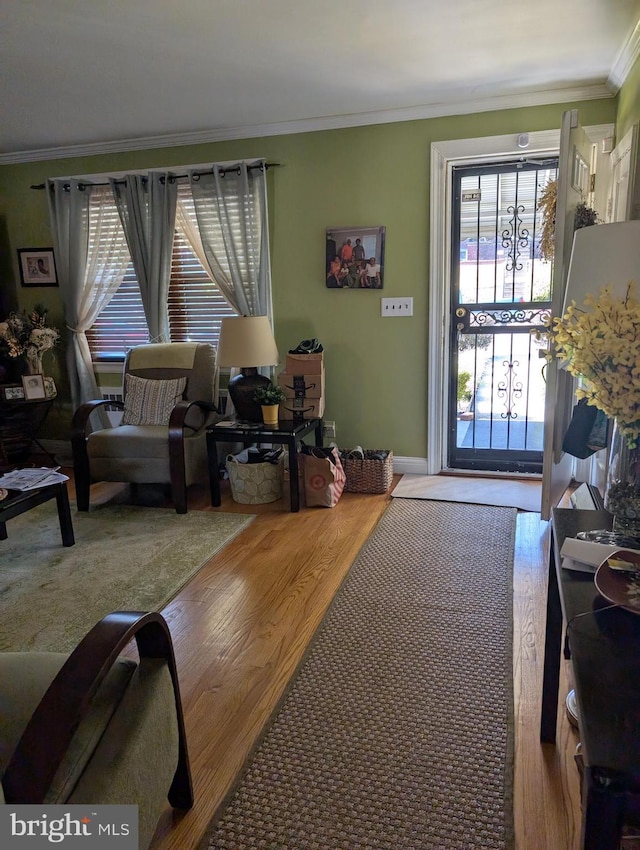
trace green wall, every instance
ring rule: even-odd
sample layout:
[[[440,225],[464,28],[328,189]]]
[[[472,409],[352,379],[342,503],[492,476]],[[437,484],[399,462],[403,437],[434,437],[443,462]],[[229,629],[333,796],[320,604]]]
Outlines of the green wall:
[[[640,58],[638,58],[632,68],[618,94],[617,129],[617,138],[621,140],[631,127],[640,121]]]
[[[0,240],[6,223],[4,251],[11,255],[13,280],[2,279],[6,297],[28,307],[41,300],[50,307],[51,324],[63,325],[56,289],[21,290],[17,285],[16,248],[51,246],[45,193],[28,188],[50,177],[139,169],[262,156],[283,166],[269,172],[273,288],[276,336],[282,357],[303,338],[318,337],[324,346],[327,380],[325,417],[337,422],[337,442],[343,446],[361,445],[372,448],[391,448],[398,456],[425,457],[427,440],[427,383],[430,144],[435,141],[559,128],[563,110],[578,107],[583,125],[614,122],[618,102],[610,99],[309,133],[4,166],[0,170]],[[355,226],[382,225],[386,227],[385,287],[384,291],[330,290],[324,286],[325,229],[338,225]],[[57,352],[57,366],[47,365],[61,387],[56,416],[48,421],[47,437],[67,438],[70,410],[63,374],[63,354]],[[381,296],[413,296],[414,316],[383,320],[380,315]]]

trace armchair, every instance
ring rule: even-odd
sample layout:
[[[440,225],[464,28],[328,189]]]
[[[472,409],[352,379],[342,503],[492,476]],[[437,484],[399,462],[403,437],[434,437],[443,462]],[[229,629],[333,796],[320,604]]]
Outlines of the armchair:
[[[170,633],[163,617],[159,613],[115,612],[101,620],[69,655],[44,652],[0,652],[0,803],[137,804],[139,808],[139,848],[148,847],[167,797],[172,807],[188,809],[193,805],[193,793],[176,667]],[[139,662],[119,654],[134,637],[137,643]]]
[[[216,353],[211,345],[200,343],[141,344],[127,354],[124,366],[123,403],[104,400],[91,401],[80,406],[73,415],[71,434],[77,506],[79,511],[89,511],[90,483],[100,481],[120,481],[134,484],[153,483],[170,483],[173,502],[177,513],[187,513],[187,487],[194,482],[207,483],[206,427],[216,420]],[[107,404],[120,406],[124,411],[122,425],[93,430],[92,413]]]

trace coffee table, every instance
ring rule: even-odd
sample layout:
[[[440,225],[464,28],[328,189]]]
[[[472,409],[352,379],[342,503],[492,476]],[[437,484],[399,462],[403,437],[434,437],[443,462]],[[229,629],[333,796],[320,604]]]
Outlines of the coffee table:
[[[323,420],[318,418],[299,421],[283,421],[273,428],[262,424],[254,425],[239,423],[219,423],[207,428],[207,446],[212,506],[220,506],[221,500],[218,461],[217,442],[242,442],[246,447],[254,443],[273,443],[287,446],[289,457],[290,493],[291,512],[298,512],[300,508],[300,496],[299,492],[297,447],[304,437],[314,431],[316,446],[322,446],[323,438]]]
[[[20,515],[45,502],[55,498],[57,505],[58,516],[63,546],[68,547],[74,545],[75,541],[67,489],[66,480],[52,485],[28,491],[11,491],[7,497],[0,502],[0,540],[6,540],[8,536],[6,524],[8,520]]]

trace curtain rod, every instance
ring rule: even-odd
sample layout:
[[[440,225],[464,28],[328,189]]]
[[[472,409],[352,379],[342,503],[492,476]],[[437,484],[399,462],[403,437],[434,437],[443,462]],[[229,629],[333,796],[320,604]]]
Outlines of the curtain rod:
[[[268,162],[263,164],[248,165],[248,170],[259,169],[266,169],[280,167],[281,163],[272,163]],[[84,184],[80,182],[79,188],[83,188],[86,186],[106,186],[111,184],[108,182],[90,182],[88,181]],[[221,169],[223,178],[227,172],[235,172],[240,173],[240,166],[235,166]],[[195,171],[193,173],[196,178],[211,173],[211,169],[204,171]],[[41,184],[31,185],[30,188],[36,190],[44,190],[47,184],[43,183]],[[172,174],[171,179],[179,179],[188,177],[188,174]],[[115,181],[118,184],[126,184],[126,178],[122,178]],[[66,184],[65,188],[69,188],[70,184]],[[143,178],[146,179],[146,174]]]

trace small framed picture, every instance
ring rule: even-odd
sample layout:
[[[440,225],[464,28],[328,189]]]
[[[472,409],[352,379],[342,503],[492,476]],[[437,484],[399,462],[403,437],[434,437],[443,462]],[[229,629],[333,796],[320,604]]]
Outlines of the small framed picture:
[[[44,399],[47,398],[44,381],[44,377],[41,373],[36,375],[28,375],[22,376],[22,381],[24,393],[24,400],[30,400]]]
[[[20,400],[24,400],[24,390],[22,385],[14,384],[16,385],[6,385],[2,387],[2,392],[3,400],[7,401]]]
[[[325,279],[327,288],[347,288],[361,290],[382,289],[384,285],[385,226],[363,227],[351,227],[337,226],[326,229],[326,256]]]
[[[53,248],[47,248],[43,249],[18,249],[21,284],[24,287],[51,286],[58,286]]]

